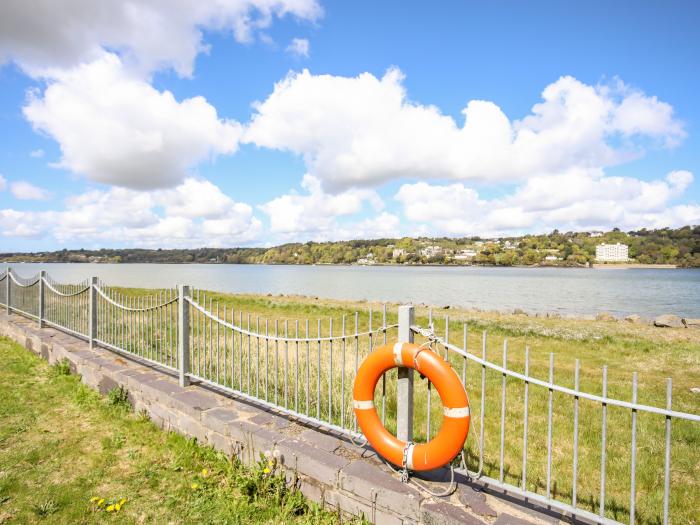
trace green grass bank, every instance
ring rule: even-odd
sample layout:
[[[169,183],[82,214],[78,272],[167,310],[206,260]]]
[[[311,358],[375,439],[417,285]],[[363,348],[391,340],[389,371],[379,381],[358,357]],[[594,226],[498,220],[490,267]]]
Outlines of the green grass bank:
[[[253,468],[247,468],[215,451],[173,433],[163,432],[146,419],[130,411],[122,393],[115,391],[105,398],[81,384],[76,376],[69,375],[67,366],[50,366],[27,350],[5,338],[0,338],[0,485],[0,523],[44,523],[67,524],[116,523],[321,524],[340,523],[339,517],[309,502],[298,492],[289,490],[275,467],[263,461]]]

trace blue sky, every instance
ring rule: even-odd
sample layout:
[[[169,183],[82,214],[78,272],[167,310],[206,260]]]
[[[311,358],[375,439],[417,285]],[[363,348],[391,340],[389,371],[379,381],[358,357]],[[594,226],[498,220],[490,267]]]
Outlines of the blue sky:
[[[507,235],[563,229],[648,228],[700,223],[700,131],[700,72],[696,66],[700,37],[693,26],[700,12],[696,2],[440,2],[318,2],[314,0],[281,0],[270,13],[258,0],[228,0],[215,10],[184,0],[163,11],[156,2],[78,2],[72,11],[44,1],[31,10],[20,0],[10,0],[0,8],[0,251],[113,246],[206,246],[268,245],[280,242],[408,235]]]

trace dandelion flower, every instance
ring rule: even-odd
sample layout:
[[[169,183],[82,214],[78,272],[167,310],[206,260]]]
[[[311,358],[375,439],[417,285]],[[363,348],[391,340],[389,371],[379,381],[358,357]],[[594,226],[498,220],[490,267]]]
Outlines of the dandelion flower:
[[[201,475],[204,477],[207,477],[209,474],[208,468],[207,470],[206,468],[201,471]]]
[[[127,498],[123,498],[119,501],[119,505],[122,506],[127,502]]]
[[[192,483],[191,485],[191,489],[194,490],[198,489],[199,488],[199,484],[197,483]]]
[[[263,471],[265,474],[269,474],[271,472],[269,468],[267,467],[266,466],[263,470]]]
[[[116,503],[115,505],[114,503],[114,508],[117,512],[121,510],[121,505],[120,503]]]
[[[90,498],[90,502],[93,503],[95,503],[99,501],[100,499],[99,497],[95,496],[94,496]]]
[[[115,508],[115,506],[116,505],[112,504],[108,506],[107,505],[106,510],[108,512],[113,512]]]
[[[97,502],[97,505],[101,507],[101,505],[102,507],[105,501],[104,498],[100,498]]]

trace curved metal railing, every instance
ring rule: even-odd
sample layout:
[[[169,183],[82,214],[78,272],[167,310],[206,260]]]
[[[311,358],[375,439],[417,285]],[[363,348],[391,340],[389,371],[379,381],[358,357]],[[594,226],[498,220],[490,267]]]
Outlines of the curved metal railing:
[[[216,314],[212,313],[189,297],[186,299],[188,303],[206,317],[228,328],[241,335],[246,336],[258,337],[271,342],[280,342],[284,341],[292,343],[296,343],[342,341],[348,337],[346,335],[342,335],[315,337],[302,337],[304,338],[278,336],[266,334],[243,328],[218,317]],[[379,331],[364,331],[352,335],[352,337],[366,337],[373,333],[375,334]],[[397,328],[399,324],[390,324],[380,330],[387,330]]]
[[[15,274],[8,269],[6,272],[8,278],[6,283],[5,300],[7,302],[7,296],[10,296],[9,305],[12,310],[23,314],[35,319],[39,318],[39,296],[34,287],[38,288],[40,278],[40,274],[27,278],[23,278]]]
[[[149,294],[124,293],[120,289],[109,287],[95,280],[92,286],[95,296],[94,300],[96,312],[95,318],[94,341],[105,347],[137,358],[142,361],[153,364],[176,373],[179,365],[177,347],[178,326],[177,321],[177,291],[173,289],[163,290]]]
[[[105,292],[100,286],[95,286],[96,292],[111,305],[128,312],[144,312],[151,311],[168,306],[177,302],[179,298],[175,297],[170,299],[166,299],[165,301],[155,305],[139,307],[130,306],[125,303],[121,303],[110,297],[108,292]],[[127,297],[126,295],[121,297]]]
[[[168,289],[147,294],[110,287],[94,278],[75,284],[59,284],[44,273],[24,279],[10,270],[0,273],[0,303],[11,312],[17,312],[124,355],[259,404],[355,438],[361,437],[352,409],[352,387],[360,362],[379,344],[398,339],[398,334],[411,334],[443,355],[458,373],[470,396],[473,426],[458,471],[478,479],[493,490],[508,492],[570,515],[601,523],[670,522],[671,448],[683,446],[685,455],[695,457],[687,442],[700,441],[699,415],[672,408],[669,378],[665,407],[638,402],[637,375],[633,376],[631,400],[624,399],[615,383],[608,388],[607,368],[603,368],[601,385],[587,378],[582,389],[580,364],[576,359],[572,386],[554,380],[554,354],[549,355],[549,366],[532,365],[527,347],[515,366],[509,361],[508,342],[504,337],[501,363],[488,358],[486,331],[482,335],[479,353],[468,349],[468,325],[464,321],[462,342],[456,343],[446,316],[444,335],[436,335],[431,312],[427,329],[417,324],[389,322],[386,306],[378,313],[372,309],[326,320],[268,319],[233,308],[199,291]],[[431,440],[442,415],[440,401],[429,380],[413,382],[414,413],[405,415],[402,420],[412,419],[416,441]],[[397,370],[385,373],[374,398],[383,423],[392,433],[398,429],[398,411],[408,410],[399,398]],[[650,513],[648,504],[636,511],[641,498],[659,500],[659,514]],[[649,464],[661,474],[658,486],[648,479]],[[643,464],[647,473],[640,479],[636,470]],[[535,369],[547,374],[547,379],[534,376]],[[673,420],[680,438],[671,433]],[[600,394],[592,392],[591,385],[602,388]],[[627,488],[626,504],[619,498]]]
[[[42,288],[43,300],[40,305],[43,309],[42,323],[55,327],[82,338],[87,338],[89,334],[89,300],[90,280],[85,280],[75,284],[68,284],[58,283],[45,274],[40,276]]]
[[[190,377],[286,412],[299,419],[319,424],[353,437],[359,436],[352,408],[352,384],[359,364],[378,342],[386,342],[388,336],[396,333],[397,324],[387,324],[386,306],[382,309],[380,327],[373,326],[376,312],[359,313],[338,319],[316,320],[277,319],[273,321],[232,309],[213,300],[200,291],[194,291],[184,298],[188,308]],[[385,379],[377,404],[382,407],[382,420],[387,421],[387,403],[391,402],[391,392],[387,392]]]
[[[638,376],[632,373],[631,400],[619,399],[619,384],[613,385],[616,394],[611,396],[606,365],[602,369],[599,382],[586,378],[589,390],[593,384],[601,388],[601,395],[582,388],[580,362],[576,358],[573,370],[573,388],[555,381],[554,354],[550,353],[547,368],[538,363],[538,370],[547,374],[547,380],[534,376],[528,347],[517,356],[517,365],[509,364],[508,338],[502,338],[501,364],[487,358],[487,333],[482,331],[479,352],[470,352],[467,347],[468,327],[464,322],[462,344],[455,344],[449,333],[449,319],[445,320],[445,335],[436,335],[432,318],[427,329],[416,324],[410,327],[417,338],[444,356],[461,375],[462,381],[470,395],[473,427],[458,472],[477,479],[499,494],[505,492],[558,510],[565,514],[601,523],[638,522],[669,524],[672,448],[683,448],[685,466],[700,462],[700,450],[689,448],[686,442],[689,435],[700,439],[700,415],[672,409],[672,385],[670,377],[666,382],[666,407],[638,402]],[[416,404],[425,406],[428,414],[418,420],[428,439],[433,436],[435,423],[441,416],[430,404],[439,404],[429,382],[415,386]],[[660,485],[649,479],[649,468],[659,471]],[[649,501],[654,498],[658,503],[656,510],[650,510]],[[672,438],[672,420],[677,428],[676,438]],[[644,472],[640,477],[638,465],[644,465]]]

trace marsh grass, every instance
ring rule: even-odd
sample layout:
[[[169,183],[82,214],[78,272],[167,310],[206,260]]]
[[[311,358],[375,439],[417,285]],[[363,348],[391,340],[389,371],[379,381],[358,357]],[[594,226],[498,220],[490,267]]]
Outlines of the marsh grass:
[[[287,486],[280,470],[263,458],[259,464],[249,467],[176,434],[163,432],[145,418],[125,410],[114,410],[108,401],[80,383],[76,376],[55,373],[45,362],[6,338],[0,338],[0,399],[0,500],[0,523],[178,523],[285,524],[340,523],[339,517],[318,507]]]

